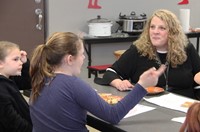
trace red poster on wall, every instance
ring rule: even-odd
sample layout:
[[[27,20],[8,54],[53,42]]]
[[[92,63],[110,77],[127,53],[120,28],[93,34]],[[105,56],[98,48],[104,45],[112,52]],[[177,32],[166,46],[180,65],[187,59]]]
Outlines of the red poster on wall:
[[[98,0],[89,0],[88,7],[88,8],[97,9],[101,9],[101,6],[98,5]]]
[[[180,4],[178,5],[189,4],[189,0],[183,0],[177,4]]]

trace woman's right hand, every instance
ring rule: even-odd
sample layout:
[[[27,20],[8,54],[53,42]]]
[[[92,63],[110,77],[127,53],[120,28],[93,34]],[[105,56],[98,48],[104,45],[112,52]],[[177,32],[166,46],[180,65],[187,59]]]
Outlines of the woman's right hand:
[[[155,86],[157,84],[159,76],[163,74],[166,68],[166,66],[164,65],[162,65],[158,68],[160,69],[153,68],[155,67],[148,69],[150,70],[145,71],[140,77],[138,83],[145,88],[152,86]]]
[[[135,86],[128,81],[128,80],[115,79],[109,84],[112,86],[116,88],[121,91],[129,90]]]

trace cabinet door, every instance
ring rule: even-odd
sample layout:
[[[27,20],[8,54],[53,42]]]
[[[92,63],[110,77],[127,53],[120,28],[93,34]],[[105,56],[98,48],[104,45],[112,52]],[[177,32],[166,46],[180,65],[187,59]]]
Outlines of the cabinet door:
[[[27,51],[28,55],[28,57],[30,57],[32,50],[39,44],[41,44],[45,42],[45,6],[45,0],[0,0],[0,40],[4,40],[13,42],[19,44],[20,48],[23,50]]]

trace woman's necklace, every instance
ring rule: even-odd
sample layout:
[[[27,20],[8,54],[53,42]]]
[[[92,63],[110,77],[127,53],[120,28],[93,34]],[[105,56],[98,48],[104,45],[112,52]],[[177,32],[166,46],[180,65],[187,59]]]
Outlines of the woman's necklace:
[[[168,91],[169,90],[168,85],[168,78],[169,68],[169,64],[167,60],[166,59],[166,55],[168,54],[163,54],[164,57],[162,57],[162,62],[161,59],[158,53],[156,53],[156,63],[160,66],[162,64],[163,64],[167,67],[165,72],[164,73],[164,77],[166,82],[165,89],[166,90]],[[165,63],[164,64],[164,62],[165,62]]]

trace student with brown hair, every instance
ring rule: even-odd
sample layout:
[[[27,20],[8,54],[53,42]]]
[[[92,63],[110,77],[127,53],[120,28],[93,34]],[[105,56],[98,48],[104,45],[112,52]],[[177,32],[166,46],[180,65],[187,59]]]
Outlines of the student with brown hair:
[[[192,104],[189,108],[186,115],[186,118],[183,124],[180,129],[180,132],[200,132],[200,102],[196,102]]]
[[[162,65],[157,71],[155,68],[151,68],[143,73],[140,78],[134,89],[118,103],[114,105],[110,105],[102,99],[94,89],[86,83],[76,76],[80,74],[82,65],[85,58],[84,53],[84,48],[82,40],[78,36],[73,33],[67,32],[56,32],[47,40],[46,44],[39,45],[34,51],[31,60],[30,73],[32,80],[32,91],[30,103],[30,109],[31,117],[33,124],[33,132],[56,132],[67,131],[88,132],[86,126],[86,121],[87,111],[100,118],[104,120],[113,124],[117,124],[148,92],[144,89],[149,86],[156,85],[159,76],[164,72],[165,68],[166,67]]]

